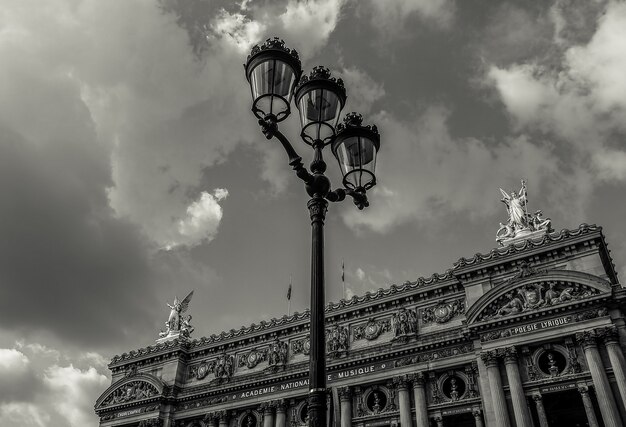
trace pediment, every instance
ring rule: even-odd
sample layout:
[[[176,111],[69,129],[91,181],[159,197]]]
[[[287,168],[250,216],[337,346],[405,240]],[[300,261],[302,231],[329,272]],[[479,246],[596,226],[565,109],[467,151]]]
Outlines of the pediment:
[[[152,401],[162,396],[164,389],[164,383],[156,377],[149,374],[142,373],[125,377],[112,384],[98,399],[95,406],[96,411],[120,405],[127,405]]]
[[[487,292],[468,309],[466,317],[468,325],[512,317],[551,307],[563,306],[584,300],[590,300],[602,295],[610,295],[612,291],[610,283],[602,278],[585,273],[567,270],[550,270],[507,281],[496,286]]]

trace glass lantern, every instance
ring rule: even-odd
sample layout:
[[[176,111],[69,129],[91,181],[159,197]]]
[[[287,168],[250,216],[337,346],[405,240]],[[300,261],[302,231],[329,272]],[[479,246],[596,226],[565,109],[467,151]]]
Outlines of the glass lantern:
[[[253,102],[252,110],[257,118],[262,119],[273,117],[276,122],[284,120],[290,113],[290,104],[295,86],[298,82],[302,74],[301,65],[297,52],[286,47],[283,41],[279,38],[267,39],[265,43],[260,46],[254,46],[245,65],[246,76],[251,88]]]

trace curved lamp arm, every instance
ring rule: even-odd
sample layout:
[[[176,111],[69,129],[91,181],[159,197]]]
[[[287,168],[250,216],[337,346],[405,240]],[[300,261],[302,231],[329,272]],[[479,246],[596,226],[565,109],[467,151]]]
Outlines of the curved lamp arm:
[[[296,173],[297,176],[307,184],[311,182],[312,176],[302,163],[302,158],[299,156],[286,136],[279,131],[277,123],[274,116],[269,116],[264,119],[259,119],[258,122],[261,127],[263,133],[268,140],[275,136],[279,140],[286,152],[289,158],[289,164]]]
[[[344,200],[347,195],[353,198],[353,201],[359,210],[369,206],[369,202],[366,195],[365,191],[359,191],[348,189],[340,188],[333,191],[331,191],[326,195],[326,199],[332,202],[339,202]]]

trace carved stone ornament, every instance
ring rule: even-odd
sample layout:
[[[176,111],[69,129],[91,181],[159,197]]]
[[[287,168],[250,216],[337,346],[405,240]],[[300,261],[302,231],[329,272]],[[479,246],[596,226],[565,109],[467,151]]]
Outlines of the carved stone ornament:
[[[349,345],[348,328],[344,326],[336,325],[326,330],[326,350],[329,355],[334,356],[347,352]]]
[[[478,320],[487,320],[499,318],[535,310],[545,307],[554,306],[572,301],[585,299],[596,295],[600,292],[594,288],[576,283],[548,281],[537,281],[539,282],[524,285],[508,292],[489,305],[479,316]]]
[[[454,317],[463,314],[465,311],[465,299],[459,299],[451,302],[442,302],[434,306],[425,308],[422,313],[422,322],[426,324],[437,322],[435,323],[446,323]]]
[[[115,390],[102,402],[101,407],[127,403],[149,398],[158,395],[158,390],[151,384],[144,381],[132,381],[121,386]]]
[[[209,363],[209,372],[213,373],[216,379],[222,381],[229,381],[234,373],[234,356],[225,354],[218,355],[217,359]]]
[[[277,337],[269,346],[267,354],[268,354],[268,358],[269,366],[272,367],[282,366],[287,363],[288,355],[288,344],[279,340]]]
[[[500,191],[503,197],[501,200],[506,205],[509,218],[505,224],[500,223],[500,226],[496,234],[496,240],[502,247],[511,242],[532,235],[539,232],[543,234],[553,231],[551,225],[551,219],[542,217],[542,211],[538,210],[533,214],[529,213],[527,207],[527,195],[526,182],[522,180],[522,186],[518,193],[512,189],[509,195],[500,187]]]
[[[267,359],[267,350],[260,350],[255,348],[248,353],[240,355],[238,361],[238,367],[246,367],[250,369],[254,368],[260,363]]]
[[[391,324],[389,319],[377,320],[370,318],[366,324],[357,325],[353,329],[353,340],[355,341],[363,339],[370,341],[377,339],[382,333],[387,332],[391,329]]]
[[[198,366],[196,371],[196,375],[195,375],[198,380],[204,379],[208,374],[209,372],[209,365],[205,362],[204,362],[199,365]]]
[[[310,351],[310,340],[309,336],[304,338],[292,341],[291,346],[291,351],[292,355],[299,354],[309,355]]]
[[[406,339],[417,334],[417,317],[414,310],[402,308],[392,316],[391,321],[392,329],[394,333],[394,340],[402,338]]]

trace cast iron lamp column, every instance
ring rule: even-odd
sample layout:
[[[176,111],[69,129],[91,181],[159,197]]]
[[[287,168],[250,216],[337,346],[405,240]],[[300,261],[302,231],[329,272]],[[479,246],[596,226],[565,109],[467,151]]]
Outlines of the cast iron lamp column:
[[[315,67],[309,76],[302,77],[301,65],[297,52],[286,47],[282,40],[274,38],[253,48],[244,66],[252,94],[252,110],[266,139],[276,138],[281,143],[289,158],[289,164],[304,183],[307,194],[312,198],[306,203],[310,213],[312,233],[309,388],[308,415],[310,427],[326,427],[326,388],[324,262],[324,222],[329,202],[343,201],[348,196],[352,197],[354,204],[360,209],[369,206],[366,191],[377,183],[374,173],[377,153],[380,146],[380,138],[376,126],[362,126],[362,117],[355,113],[347,114],[343,124],[338,124],[340,114],[345,104],[346,94],[342,80],[332,78],[327,68]],[[310,165],[310,172],[304,167],[302,160],[289,141],[278,129],[278,123],[289,117],[291,100],[294,95],[300,118],[302,130],[300,135],[303,141],[313,149],[313,159]],[[338,161],[343,177],[343,187],[332,191],[330,180],[324,175],[327,166],[323,158],[323,148],[330,144],[332,152]]]

